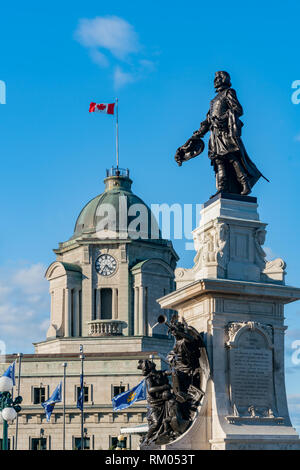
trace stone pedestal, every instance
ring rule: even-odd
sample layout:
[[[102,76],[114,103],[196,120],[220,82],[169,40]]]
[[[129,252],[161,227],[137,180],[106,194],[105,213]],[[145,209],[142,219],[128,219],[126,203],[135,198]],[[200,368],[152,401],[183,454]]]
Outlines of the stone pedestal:
[[[290,421],[287,405],[284,374],[284,304],[300,299],[300,288],[284,286],[285,264],[280,258],[271,262],[266,261],[263,246],[267,225],[259,221],[256,199],[248,197],[231,198],[222,196],[211,200],[202,208],[200,225],[194,232],[194,242],[196,251],[195,264],[192,269],[176,269],[177,290],[158,300],[162,308],[178,310],[179,315],[200,332],[205,333],[211,368],[211,377],[207,385],[206,398],[192,427],[177,440],[164,447],[172,449],[300,449],[300,440]]]

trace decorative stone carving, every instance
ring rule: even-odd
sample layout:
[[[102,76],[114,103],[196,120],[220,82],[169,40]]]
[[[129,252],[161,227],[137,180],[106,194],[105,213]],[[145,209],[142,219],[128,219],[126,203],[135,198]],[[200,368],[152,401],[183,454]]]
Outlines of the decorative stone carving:
[[[227,337],[226,345],[229,347],[237,347],[237,342],[238,338],[244,329],[256,330],[261,332],[263,334],[268,338],[269,346],[271,349],[273,346],[273,328],[269,325],[264,324],[259,322],[247,321],[249,322],[231,322],[228,324],[226,329]]]
[[[266,262],[265,260],[266,254],[263,249],[262,246],[264,245],[265,241],[266,234],[266,230],[261,228],[259,228],[254,231],[254,237],[253,237],[256,250],[256,253],[255,260],[258,266],[260,266],[262,270],[263,268],[264,270]]]
[[[255,202],[220,199],[215,201],[208,202],[202,210],[200,225],[193,232],[194,245],[196,252],[193,268],[189,269],[178,268],[175,272],[177,287],[181,288],[189,283],[202,278],[232,279],[244,281],[284,284],[285,264],[281,258],[268,262],[263,247],[266,235],[266,224],[259,221]]]
[[[228,261],[228,246],[226,250],[226,246],[229,236],[229,226],[224,223],[218,223],[215,221],[210,229],[204,232],[200,233],[195,236],[195,246],[199,247],[196,255],[194,259],[195,265],[193,269],[195,271],[200,269],[204,266],[209,263],[217,263],[225,269]]]
[[[219,223],[221,224],[217,224],[218,236],[217,240],[218,244],[217,251],[217,261],[219,265],[223,267],[224,270],[226,270],[229,259],[229,236],[230,232],[229,225],[225,223]]]
[[[286,267],[286,264],[283,259],[279,258],[275,258],[277,259],[270,261],[266,261],[265,268],[263,271],[263,279],[269,281],[276,282],[281,284],[284,283],[284,277],[286,273],[285,271]]]

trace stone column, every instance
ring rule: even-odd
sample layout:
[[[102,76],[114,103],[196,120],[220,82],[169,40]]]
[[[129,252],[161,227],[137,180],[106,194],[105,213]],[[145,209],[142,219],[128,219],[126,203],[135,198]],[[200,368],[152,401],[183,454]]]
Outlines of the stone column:
[[[139,289],[140,288],[136,287],[134,289],[134,335],[137,336],[139,335]]]
[[[77,295],[77,289],[73,288],[72,291],[73,299],[72,304],[73,302],[73,310],[72,314],[73,316],[73,320],[74,336],[77,337],[78,335],[78,314]]]
[[[80,329],[82,334],[82,328],[80,328],[80,304],[79,289],[75,289],[75,293],[74,291],[75,297],[75,303],[76,327],[76,336],[79,336],[80,334]]]
[[[94,319],[101,319],[101,290],[99,287],[96,292],[96,318]]]
[[[112,291],[112,319],[118,319],[118,290],[117,288],[113,288]]]
[[[71,293],[69,288],[65,288],[64,291],[65,294],[64,299],[64,322],[65,326],[64,331],[64,336],[66,337],[70,337],[71,335],[71,323],[70,325],[71,319],[71,301],[70,297]]]
[[[149,321],[148,302],[148,287],[145,287],[144,290],[144,335],[147,336],[148,336],[149,332]]]
[[[144,288],[145,287],[141,286],[139,288],[139,334],[140,336],[144,335],[145,325],[145,312],[144,299],[145,295]]]

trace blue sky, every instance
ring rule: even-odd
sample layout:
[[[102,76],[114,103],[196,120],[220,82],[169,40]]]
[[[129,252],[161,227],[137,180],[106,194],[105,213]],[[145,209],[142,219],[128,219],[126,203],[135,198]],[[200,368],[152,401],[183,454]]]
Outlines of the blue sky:
[[[120,165],[131,169],[135,192],[148,203],[204,203],[214,191],[214,179],[206,152],[179,169],[173,160],[175,150],[198,128],[208,109],[209,100],[213,97],[213,77],[216,70],[228,70],[244,109],[243,139],[250,156],[271,182],[259,181],[252,194],[258,198],[261,221],[269,223],[266,244],[269,258],[281,256],[287,263],[287,284],[300,286],[298,271],[300,260],[299,240],[300,106],[292,103],[292,83],[300,78],[298,54],[300,5],[298,1],[274,2],[253,2],[243,5],[239,2],[155,1],[150,3],[117,1],[34,2],[18,2],[1,6],[0,29],[1,66],[0,77],[7,85],[7,103],[0,106],[1,202],[2,225],[0,251],[0,317],[1,333],[9,351],[32,352],[31,342],[44,338],[48,322],[49,300],[43,274],[47,265],[55,259],[52,249],[72,235],[76,217],[85,203],[103,190],[104,170],[115,163],[115,131],[111,116],[89,115],[88,108],[90,101],[111,102],[118,95],[120,127]],[[299,304],[286,307],[286,322],[288,326],[286,356],[287,386],[294,425],[300,425],[299,367],[291,363],[291,341],[300,338]],[[184,241],[175,240],[174,245],[181,259],[180,265],[190,267],[195,253],[185,250]],[[27,327],[20,331],[21,320]]]

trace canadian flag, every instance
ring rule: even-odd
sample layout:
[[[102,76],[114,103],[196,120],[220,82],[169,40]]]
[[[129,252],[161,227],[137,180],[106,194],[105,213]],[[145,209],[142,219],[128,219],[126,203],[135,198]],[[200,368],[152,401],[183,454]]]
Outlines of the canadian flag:
[[[92,102],[90,103],[89,112],[99,112],[109,114],[114,114],[114,111],[115,103],[108,103],[110,104],[104,103],[99,104]]]

